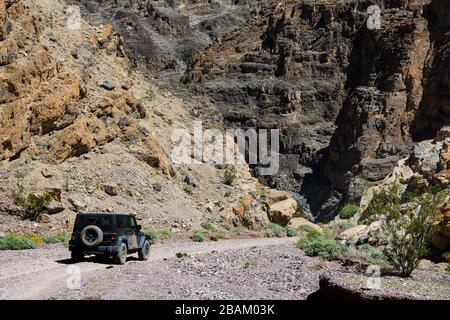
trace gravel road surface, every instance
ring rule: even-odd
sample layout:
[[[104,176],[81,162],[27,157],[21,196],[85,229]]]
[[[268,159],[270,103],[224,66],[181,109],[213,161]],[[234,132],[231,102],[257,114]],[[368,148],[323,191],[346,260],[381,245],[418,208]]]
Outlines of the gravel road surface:
[[[69,259],[70,255],[65,245],[50,245],[34,250],[12,251],[0,251],[0,299],[211,299],[215,298],[234,299],[254,298],[291,299],[305,298],[309,294],[318,289],[318,278],[321,272],[340,268],[334,263],[324,262],[317,258],[306,257],[301,250],[294,248],[295,238],[257,238],[197,243],[189,240],[183,241],[159,243],[153,245],[150,260],[145,262],[139,261],[132,255],[124,266],[115,265],[109,260],[101,260],[89,258],[84,262],[72,264]],[[178,252],[187,254],[182,258],[175,257]],[[78,273],[81,279],[80,286],[76,285]]]

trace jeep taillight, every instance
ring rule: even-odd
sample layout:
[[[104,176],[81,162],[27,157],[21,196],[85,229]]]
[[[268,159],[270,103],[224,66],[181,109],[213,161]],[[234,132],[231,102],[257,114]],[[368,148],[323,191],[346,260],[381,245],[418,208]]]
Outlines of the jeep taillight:
[[[72,233],[71,240],[76,240],[77,238],[77,234],[76,233]]]
[[[116,238],[117,233],[116,235],[116,233],[112,233],[111,235],[111,239],[113,242]]]

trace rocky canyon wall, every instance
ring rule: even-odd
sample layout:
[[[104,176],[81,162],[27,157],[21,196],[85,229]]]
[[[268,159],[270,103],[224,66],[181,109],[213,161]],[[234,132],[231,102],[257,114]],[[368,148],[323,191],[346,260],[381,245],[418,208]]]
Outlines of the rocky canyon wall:
[[[196,55],[184,79],[199,93],[211,97],[220,113],[226,126],[237,126],[281,129],[281,170],[277,177],[264,178],[269,185],[294,191],[307,197],[313,213],[321,220],[330,220],[344,202],[358,201],[362,190],[387,176],[399,160],[408,155],[416,140],[431,136],[443,125],[447,123],[446,110],[449,104],[448,93],[448,1],[301,1],[275,4],[266,14],[258,16],[210,47]],[[382,9],[380,29],[367,28],[368,7],[375,3]]]
[[[280,130],[280,170],[277,175],[259,178],[271,187],[293,191],[305,198],[312,213],[320,220],[330,220],[344,203],[359,200],[362,190],[380,181],[389,174],[399,159],[406,157],[418,141],[431,138],[450,120],[449,93],[449,2],[445,0],[343,0],[265,1],[247,0],[238,1],[176,0],[168,1],[104,0],[100,1],[80,0],[70,2],[81,6],[82,17],[94,25],[112,24],[108,51],[125,65],[125,53],[135,65],[145,67],[147,75],[158,79],[158,84],[169,84],[176,94],[188,87],[188,97],[195,100],[194,116],[215,126],[238,128],[276,128]],[[99,113],[88,106],[105,103],[84,103],[84,108],[75,107],[73,101],[83,101],[85,80],[63,68],[46,53],[45,47],[17,34],[15,43],[8,36],[11,26],[2,9],[0,15],[0,69],[4,76],[0,78],[0,102],[8,105],[0,112],[1,134],[5,137],[0,146],[1,155],[7,159],[17,157],[26,148],[42,148],[31,141],[52,131],[64,138],[53,138],[45,147],[60,152],[59,161],[124,134],[116,125],[105,127],[99,119],[108,119],[103,113],[85,124],[81,115]],[[140,117],[138,104],[124,94],[123,99],[111,106],[134,116],[128,117],[133,125]],[[378,5],[381,10],[380,28],[368,28],[370,5]],[[25,82],[31,89],[39,87],[40,96],[21,93]],[[24,28],[32,28],[29,32],[39,34],[39,25],[23,20]],[[20,7],[11,0],[0,2],[3,7]],[[60,95],[53,88],[64,88]],[[27,117],[16,117],[18,110]],[[28,107],[29,103],[38,105],[32,110]],[[67,141],[64,137],[73,137],[74,143]],[[56,147],[59,141],[66,141],[63,146]],[[23,50],[31,52],[28,56],[22,55]]]

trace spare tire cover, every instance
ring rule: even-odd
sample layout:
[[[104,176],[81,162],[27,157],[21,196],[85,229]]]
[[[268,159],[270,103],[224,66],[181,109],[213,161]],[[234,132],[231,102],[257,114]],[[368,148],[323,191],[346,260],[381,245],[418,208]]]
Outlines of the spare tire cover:
[[[80,239],[83,245],[87,246],[88,247],[93,247],[97,246],[102,242],[103,238],[103,234],[102,230],[98,227],[94,225],[89,225],[91,226],[86,226],[81,232]]]

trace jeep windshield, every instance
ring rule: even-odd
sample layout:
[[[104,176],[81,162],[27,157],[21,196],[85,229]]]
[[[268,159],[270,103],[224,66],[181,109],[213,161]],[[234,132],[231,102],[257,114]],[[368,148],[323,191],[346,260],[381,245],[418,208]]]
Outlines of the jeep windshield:
[[[113,229],[113,224],[114,220],[112,216],[110,215],[100,215],[102,214],[97,215],[85,214],[87,215],[79,214],[76,218],[75,224],[74,231],[80,231],[85,227],[89,225],[94,225],[100,228],[101,230],[106,231],[112,231]]]

